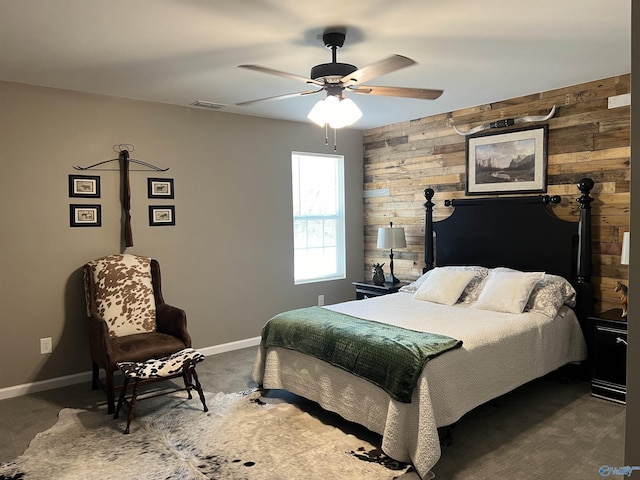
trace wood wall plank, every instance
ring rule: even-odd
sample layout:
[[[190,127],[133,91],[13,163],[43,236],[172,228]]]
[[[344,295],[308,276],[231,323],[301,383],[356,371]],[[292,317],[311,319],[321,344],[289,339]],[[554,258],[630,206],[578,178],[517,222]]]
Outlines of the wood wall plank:
[[[617,281],[628,281],[628,267],[619,264],[622,235],[629,228],[630,134],[630,106],[608,109],[608,97],[630,93],[630,75],[623,75],[558,89],[390,125],[366,131],[364,137],[365,152],[364,173],[365,260],[364,275],[369,279],[371,262],[389,262],[388,253],[376,249],[377,228],[393,221],[394,225],[406,227],[407,249],[394,249],[394,272],[400,280],[410,281],[420,276],[424,262],[423,240],[424,230],[424,188],[432,188],[436,191],[434,217],[438,220],[450,216],[451,209],[443,206],[444,199],[465,198],[466,168],[465,138],[455,133],[453,124],[466,131],[479,124],[527,115],[546,115],[555,104],[557,113],[549,120],[547,190],[549,194],[564,196],[562,203],[553,209],[559,218],[576,221],[578,214],[576,182],[587,176],[597,182],[592,194],[595,199],[592,205],[594,284],[598,310],[617,307],[620,299],[613,290]]]

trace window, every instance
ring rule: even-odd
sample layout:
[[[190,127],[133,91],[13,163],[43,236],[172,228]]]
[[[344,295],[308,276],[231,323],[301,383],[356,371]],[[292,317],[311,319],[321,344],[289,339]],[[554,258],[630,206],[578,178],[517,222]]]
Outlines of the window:
[[[292,177],[294,252],[294,284],[300,284],[328,280],[346,278],[345,253],[344,184],[344,161],[342,156],[292,152]]]

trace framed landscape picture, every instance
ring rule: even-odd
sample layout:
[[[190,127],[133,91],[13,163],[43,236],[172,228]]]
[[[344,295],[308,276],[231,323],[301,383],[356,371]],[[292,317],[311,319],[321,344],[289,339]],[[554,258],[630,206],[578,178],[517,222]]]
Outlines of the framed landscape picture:
[[[164,226],[175,225],[175,206],[171,205],[172,206],[149,206],[149,226]]]
[[[173,179],[152,178],[148,178],[148,198],[161,198],[174,199],[174,183]]]
[[[70,207],[70,227],[101,227],[101,205],[71,204]]]
[[[480,134],[467,137],[466,142],[466,174],[466,195],[512,194],[517,193],[539,193],[546,192],[547,184],[547,141],[548,125],[523,128],[495,134]]]
[[[69,197],[77,197],[100,198],[100,176],[74,175],[69,175]]]

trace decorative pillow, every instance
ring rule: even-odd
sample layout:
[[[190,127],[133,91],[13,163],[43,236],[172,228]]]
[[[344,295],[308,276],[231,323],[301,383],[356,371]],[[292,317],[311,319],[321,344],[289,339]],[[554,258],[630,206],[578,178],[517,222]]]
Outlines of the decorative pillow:
[[[475,305],[475,308],[500,312],[513,313],[522,313],[533,290],[539,280],[543,278],[544,272],[536,272],[528,273],[513,271],[499,271],[494,269],[490,272],[486,283],[483,288]]]
[[[469,267],[475,269],[476,275],[469,283],[463,292],[459,300],[461,302],[466,304],[475,303],[478,299],[487,280],[490,270],[483,267]]]
[[[95,287],[95,297],[91,305],[92,313],[104,320],[107,324],[111,338],[139,333],[156,331],[156,308],[151,277],[150,258],[128,254],[115,254],[87,263],[90,278],[85,278],[85,282],[91,281]]]
[[[551,318],[555,318],[563,304],[573,308],[576,304],[576,292],[572,285],[563,277],[549,274],[545,274],[543,278],[537,283],[532,292],[526,307],[524,311],[539,312]]]
[[[452,305],[456,303],[460,297],[463,291],[476,274],[473,270],[456,270],[444,268],[435,268],[414,294],[413,298],[426,301],[448,305]]]
[[[446,267],[437,267],[424,273],[423,275],[413,282],[400,288],[399,291],[407,293],[415,293],[431,274],[435,270],[438,268],[443,269],[459,271],[472,271],[476,272],[476,275],[481,277],[480,281],[487,276],[489,271],[487,268],[478,266],[448,266]],[[469,283],[469,288],[476,286],[475,279]],[[461,300],[467,295],[467,289],[464,290]]]
[[[400,292],[411,293],[415,293],[424,282],[431,274],[434,270],[429,270],[417,279],[409,284],[404,286],[399,289]]]

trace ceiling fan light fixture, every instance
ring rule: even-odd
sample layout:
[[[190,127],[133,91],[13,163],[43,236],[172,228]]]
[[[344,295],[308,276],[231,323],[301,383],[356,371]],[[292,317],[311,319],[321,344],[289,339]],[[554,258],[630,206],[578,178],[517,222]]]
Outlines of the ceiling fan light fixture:
[[[362,117],[362,112],[352,100],[348,98],[341,98],[335,95],[328,95],[326,98],[316,103],[307,116],[311,121],[322,127],[328,124],[331,128],[338,129],[351,125]]]
[[[325,98],[316,103],[306,117],[319,126],[324,127],[326,123],[326,116],[327,118]]]
[[[340,128],[354,124],[358,120],[362,117],[363,113],[358,107],[351,99],[347,98],[342,98],[338,105],[338,110],[337,115],[339,119],[343,123],[339,126],[335,126],[334,122],[330,122],[330,126],[333,128]]]

